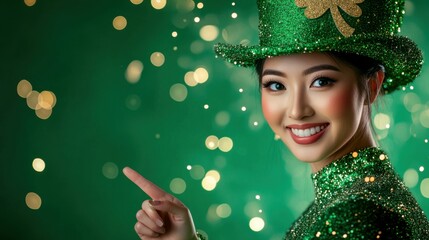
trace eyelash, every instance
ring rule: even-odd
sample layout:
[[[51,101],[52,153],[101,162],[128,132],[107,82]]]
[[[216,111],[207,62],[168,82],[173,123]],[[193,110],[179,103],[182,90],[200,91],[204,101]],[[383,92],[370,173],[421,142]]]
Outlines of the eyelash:
[[[328,77],[321,76],[317,76],[317,78],[316,76],[312,82],[310,87],[314,85],[315,82],[320,80],[324,80],[328,82],[327,84],[316,88],[320,88],[334,84],[337,81],[333,79]],[[274,84],[280,84],[282,89],[277,90],[269,89],[273,91],[285,90],[286,88],[283,84],[277,81],[273,80],[269,80],[264,83],[262,83],[262,87],[265,88],[269,88]]]
[[[269,80],[264,83],[262,83],[262,87],[265,88],[269,88],[269,90],[274,91],[276,91],[285,90],[286,88],[283,84],[277,81],[273,80]],[[279,90],[274,90],[269,87],[273,85],[274,84],[277,84],[282,86],[280,87],[284,88]]]
[[[325,85],[320,87],[315,87],[317,88],[321,88],[327,86],[329,86],[335,83],[337,81],[333,79],[328,77],[322,76],[318,76],[316,77],[315,77],[311,84],[312,87],[314,83],[319,80],[324,80],[328,82],[329,83]]]

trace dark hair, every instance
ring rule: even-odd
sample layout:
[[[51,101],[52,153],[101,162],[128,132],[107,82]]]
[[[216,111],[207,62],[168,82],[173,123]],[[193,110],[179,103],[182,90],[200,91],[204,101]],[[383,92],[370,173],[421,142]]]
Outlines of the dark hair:
[[[377,72],[381,70],[384,72],[384,67],[381,62],[374,59],[368,57],[355,54],[338,52],[327,52],[327,54],[336,60],[341,61],[345,63],[349,66],[355,69],[360,77],[360,81],[358,81],[358,87],[361,94],[365,94],[366,100],[368,103],[370,100],[370,90],[368,87],[367,80],[373,76]],[[379,92],[382,94],[382,91]]]

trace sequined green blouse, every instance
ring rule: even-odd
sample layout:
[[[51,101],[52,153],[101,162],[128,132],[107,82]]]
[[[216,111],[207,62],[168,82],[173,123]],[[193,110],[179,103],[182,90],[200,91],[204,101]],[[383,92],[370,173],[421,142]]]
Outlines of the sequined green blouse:
[[[330,164],[318,172],[312,175],[315,191],[315,200],[292,226],[284,239],[429,239],[429,221],[422,210],[407,188],[402,182],[392,167],[387,155],[380,148],[367,148],[349,154]]]

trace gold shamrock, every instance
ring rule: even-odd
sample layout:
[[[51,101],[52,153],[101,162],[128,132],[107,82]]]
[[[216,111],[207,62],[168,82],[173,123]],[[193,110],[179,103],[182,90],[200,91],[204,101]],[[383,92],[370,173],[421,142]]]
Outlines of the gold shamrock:
[[[333,18],[335,25],[342,35],[346,37],[350,37],[353,33],[355,29],[348,24],[341,15],[338,6],[346,13],[351,16],[356,17],[360,17],[362,13],[361,8],[357,4],[361,3],[365,0],[295,0],[295,4],[299,7],[307,7],[305,10],[305,16],[310,19],[314,19],[320,17],[329,9]]]

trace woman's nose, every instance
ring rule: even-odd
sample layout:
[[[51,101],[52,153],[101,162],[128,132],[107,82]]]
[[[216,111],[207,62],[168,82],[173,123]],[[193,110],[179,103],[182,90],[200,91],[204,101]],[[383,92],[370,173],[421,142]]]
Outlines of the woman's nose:
[[[298,92],[294,94],[291,94],[289,99],[288,106],[288,110],[287,114],[289,118],[296,120],[300,120],[313,115],[314,111],[310,104],[306,95],[304,92]]]

